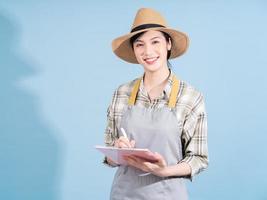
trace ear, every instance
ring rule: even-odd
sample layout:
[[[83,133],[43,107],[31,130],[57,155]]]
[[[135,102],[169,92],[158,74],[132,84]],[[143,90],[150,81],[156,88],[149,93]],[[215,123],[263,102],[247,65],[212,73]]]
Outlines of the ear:
[[[167,49],[168,51],[171,50],[172,45],[171,38],[169,38],[168,41],[167,45]]]

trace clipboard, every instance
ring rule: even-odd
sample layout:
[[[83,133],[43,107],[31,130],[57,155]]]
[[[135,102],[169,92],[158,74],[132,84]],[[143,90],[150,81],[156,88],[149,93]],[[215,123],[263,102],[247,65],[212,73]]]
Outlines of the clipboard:
[[[110,147],[97,145],[95,148],[113,161],[118,164],[123,165],[127,165],[127,163],[124,159],[123,156],[133,155],[137,157],[141,158],[153,163],[157,162],[159,160],[155,157],[154,153],[147,149],[137,148],[126,148]]]

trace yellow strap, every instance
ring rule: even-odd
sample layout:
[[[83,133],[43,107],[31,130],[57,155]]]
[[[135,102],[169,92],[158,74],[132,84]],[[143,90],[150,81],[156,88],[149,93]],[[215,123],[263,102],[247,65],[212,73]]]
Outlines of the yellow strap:
[[[176,103],[177,95],[179,91],[179,81],[174,74],[172,80],[173,82],[172,87],[169,100],[168,107],[173,108],[175,107]],[[131,95],[128,102],[129,105],[134,105],[140,85],[142,79],[141,78],[137,80],[136,81],[134,84],[133,91],[132,89]]]
[[[135,103],[135,102],[139,88],[141,82],[141,78],[137,80],[136,81],[134,84],[133,91],[132,89],[131,95],[128,102],[129,105],[134,105]]]
[[[174,108],[176,105],[177,97],[179,90],[180,83],[178,79],[177,79],[175,75],[174,74],[172,80],[173,82],[172,87],[170,95],[168,107],[170,108]]]

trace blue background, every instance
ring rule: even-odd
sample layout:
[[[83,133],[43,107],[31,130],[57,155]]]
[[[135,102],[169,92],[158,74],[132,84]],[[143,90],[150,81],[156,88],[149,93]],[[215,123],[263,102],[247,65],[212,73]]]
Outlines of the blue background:
[[[141,66],[129,64],[117,58],[111,51],[111,40],[129,31],[136,12],[140,7],[151,7],[161,12],[168,21],[170,26],[186,32],[190,38],[190,47],[187,53],[178,59],[171,61],[175,73],[205,94],[208,115],[210,164],[209,169],[196,177],[192,183],[188,182],[190,199],[195,200],[255,199],[260,200],[267,199],[267,151],[266,147],[267,133],[266,122],[267,80],[266,75],[267,57],[266,53],[267,37],[267,1],[252,0],[248,1],[218,1],[210,0],[200,1],[122,1],[85,1],[80,0],[72,1],[18,1],[1,0],[0,5],[0,166],[0,200],[63,200],[108,199],[110,188],[115,170],[102,165],[102,155],[93,148],[95,144],[103,144],[103,134],[106,124],[106,109],[111,100],[113,91],[121,84],[140,76],[143,71]]]

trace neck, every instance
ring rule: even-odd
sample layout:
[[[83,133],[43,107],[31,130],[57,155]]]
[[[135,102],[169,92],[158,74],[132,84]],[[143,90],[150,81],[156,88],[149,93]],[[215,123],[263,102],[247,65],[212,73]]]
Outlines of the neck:
[[[144,79],[144,83],[147,88],[152,88],[163,83],[164,82],[165,82],[168,77],[170,72],[169,73],[169,68],[166,66],[159,70],[153,72],[149,71],[146,71],[145,74]]]

